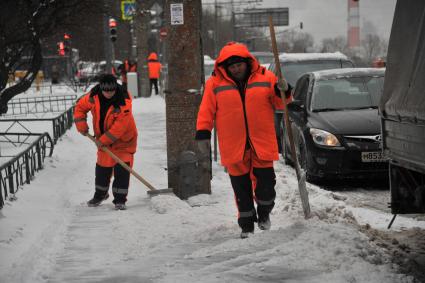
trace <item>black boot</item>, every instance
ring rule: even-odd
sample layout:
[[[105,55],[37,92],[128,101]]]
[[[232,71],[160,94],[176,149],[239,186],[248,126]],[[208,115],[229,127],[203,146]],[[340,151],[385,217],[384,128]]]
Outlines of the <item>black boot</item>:
[[[87,202],[87,205],[90,207],[95,207],[100,205],[104,200],[108,199],[109,195],[107,192],[104,196],[96,196],[96,193],[95,195],[92,199]]]

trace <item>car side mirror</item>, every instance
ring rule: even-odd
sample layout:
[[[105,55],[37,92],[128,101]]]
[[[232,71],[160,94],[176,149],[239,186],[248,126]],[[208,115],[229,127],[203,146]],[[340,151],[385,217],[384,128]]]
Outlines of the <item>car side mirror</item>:
[[[294,100],[286,106],[289,108],[287,109],[294,112],[304,112],[304,104],[299,100]]]

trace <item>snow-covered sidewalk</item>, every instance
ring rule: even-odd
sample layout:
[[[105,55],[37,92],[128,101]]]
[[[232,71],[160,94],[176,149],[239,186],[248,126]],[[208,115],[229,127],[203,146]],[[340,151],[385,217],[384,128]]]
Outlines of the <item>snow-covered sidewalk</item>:
[[[17,193],[17,202],[7,202],[0,214],[0,282],[252,282],[414,282],[413,277],[401,274],[386,253],[359,231],[359,225],[367,224],[382,230],[392,215],[350,207],[331,192],[309,185],[311,207],[315,217],[304,221],[297,191],[297,182],[292,168],[276,161],[277,183],[276,205],[271,218],[273,228],[269,231],[257,231],[248,239],[240,239],[233,194],[228,177],[221,166],[213,164],[212,194],[193,197],[185,202],[172,195],[147,196],[145,187],[137,179],[132,178],[126,211],[115,211],[110,199],[99,207],[89,208],[85,204],[94,191],[95,146],[86,138],[78,134],[74,126],[56,145],[53,157],[47,160],[45,169],[36,174],[35,180]],[[139,148],[136,155],[134,169],[158,188],[167,188],[165,125],[165,107],[163,98],[157,97],[134,99],[133,106],[139,133]],[[395,222],[394,229],[417,227],[425,230],[425,223],[403,218]]]

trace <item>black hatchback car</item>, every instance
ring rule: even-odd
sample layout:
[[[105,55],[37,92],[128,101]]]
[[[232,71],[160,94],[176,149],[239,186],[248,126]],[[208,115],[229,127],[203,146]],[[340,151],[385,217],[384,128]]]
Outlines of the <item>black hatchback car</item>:
[[[378,103],[382,94],[385,69],[363,68],[348,68],[344,69],[335,69],[308,73],[300,77],[294,89],[294,100],[288,106],[288,113],[292,122],[295,145],[301,166],[306,172],[308,181],[341,178],[360,178],[378,174],[385,177],[388,172],[388,164],[382,153],[380,120],[378,114]],[[292,160],[290,154],[288,138],[285,133],[284,158],[289,164]]]

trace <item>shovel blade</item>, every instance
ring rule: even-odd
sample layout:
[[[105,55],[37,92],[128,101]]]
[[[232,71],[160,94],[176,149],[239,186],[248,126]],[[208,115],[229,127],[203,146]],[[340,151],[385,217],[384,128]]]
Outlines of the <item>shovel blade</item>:
[[[300,170],[300,172],[298,182],[298,186],[301,200],[304,214],[305,218],[306,219],[310,218],[311,214],[311,212],[309,202],[308,192],[306,186],[306,175],[304,171],[305,170]]]
[[[174,192],[173,188],[169,188],[165,189],[158,189],[147,191],[147,194],[152,197],[153,196],[155,196],[161,194],[165,194],[174,193]]]

